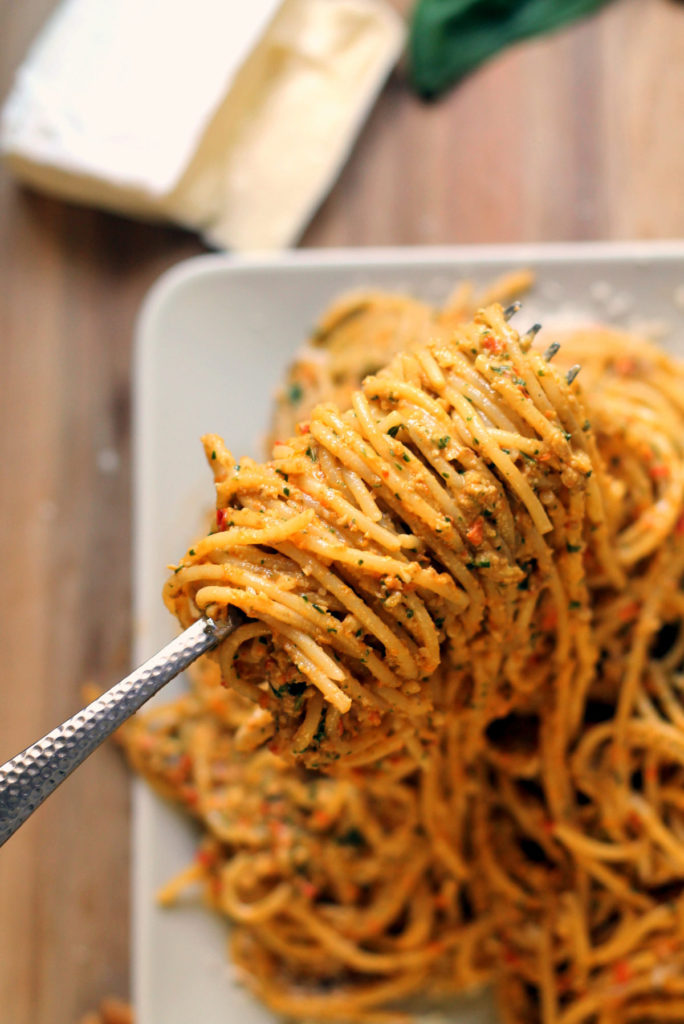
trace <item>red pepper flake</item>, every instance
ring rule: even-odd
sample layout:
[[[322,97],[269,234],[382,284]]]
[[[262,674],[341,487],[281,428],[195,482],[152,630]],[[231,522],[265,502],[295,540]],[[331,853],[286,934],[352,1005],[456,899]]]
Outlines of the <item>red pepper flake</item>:
[[[227,509],[218,509],[216,519],[217,517],[217,527],[219,531],[224,531],[226,527]]]
[[[555,607],[548,610],[544,615],[541,621],[541,628],[545,631],[549,631],[555,628],[558,623],[558,612]]]
[[[516,966],[519,962],[519,958],[517,954],[509,947],[504,947],[503,954],[503,959],[505,963],[511,966]]]
[[[215,851],[199,849],[196,854],[196,859],[202,867],[208,869],[212,867],[216,860],[216,855]]]
[[[488,352],[492,354],[499,354],[503,352],[504,348],[502,341],[493,335],[486,334],[482,342],[482,347]]]
[[[332,819],[329,813],[323,810],[317,809],[312,816],[312,822],[316,827],[324,829],[330,826]]]
[[[288,830],[282,821],[272,819],[268,823],[269,830],[274,838],[280,841],[284,840],[288,834]]]
[[[626,375],[633,374],[636,369],[636,362],[634,358],[627,356],[621,356],[614,361],[614,368],[617,373],[621,375]]]
[[[633,621],[638,617],[641,607],[639,603],[633,600],[619,610],[618,614],[618,618],[621,622],[625,623]]]
[[[655,942],[652,947],[655,954],[660,960],[665,960],[672,956],[672,954],[677,950],[677,941],[674,939],[668,939],[664,938]]]
[[[640,818],[636,812],[632,811],[627,815],[627,822],[632,829],[636,832],[641,832],[642,823]]]
[[[466,538],[471,545],[478,546],[482,543],[483,539],[484,523],[483,519],[480,517],[475,521],[466,534]]]
[[[668,479],[670,475],[670,467],[665,464],[659,464],[651,467],[650,466],[649,473],[650,478],[654,480]]]
[[[612,972],[615,983],[622,985],[626,984],[632,976],[632,970],[628,962],[624,960],[618,960],[613,967]]]
[[[300,890],[305,897],[310,900],[314,900],[317,896],[319,891],[317,886],[305,879],[299,879],[299,886]]]
[[[304,422],[297,425],[297,430],[300,435],[305,435],[310,433],[310,422]]]
[[[675,533],[680,536],[684,535],[684,512],[679,518],[676,523],[675,528]]]

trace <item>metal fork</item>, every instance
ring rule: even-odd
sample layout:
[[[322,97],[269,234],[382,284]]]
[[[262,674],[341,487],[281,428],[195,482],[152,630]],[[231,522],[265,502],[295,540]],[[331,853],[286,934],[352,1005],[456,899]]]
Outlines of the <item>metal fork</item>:
[[[0,846],[27,820],[39,805],[107,738],[150,698],[200,656],[216,646],[236,629],[244,619],[237,610],[229,609],[227,619],[216,622],[209,618],[200,619],[141,666],[82,710],[0,767]]]

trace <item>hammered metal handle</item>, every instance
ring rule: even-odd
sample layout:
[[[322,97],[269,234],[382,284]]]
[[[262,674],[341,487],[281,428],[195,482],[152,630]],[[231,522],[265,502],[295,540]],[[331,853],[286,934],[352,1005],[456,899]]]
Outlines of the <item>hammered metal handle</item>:
[[[108,737],[161,688],[201,655],[214,647],[235,630],[242,620],[240,613],[229,609],[228,619],[217,622],[207,618],[200,619],[136,670],[71,718],[0,767],[0,846],[4,843],[69,774],[73,771]]]

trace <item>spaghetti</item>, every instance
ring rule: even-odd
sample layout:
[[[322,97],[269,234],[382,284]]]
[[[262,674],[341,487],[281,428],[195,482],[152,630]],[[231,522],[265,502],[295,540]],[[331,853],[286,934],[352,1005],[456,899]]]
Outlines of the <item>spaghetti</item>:
[[[271,463],[235,462],[216,437],[204,443],[217,482],[218,512],[210,534],[188,551],[168,584],[165,598],[184,624],[201,612],[238,604],[252,619],[197,675],[190,694],[131,722],[124,739],[133,765],[204,824],[205,836],[196,862],[161,895],[172,903],[191,881],[201,883],[207,902],[233,921],[233,955],[246,980],[275,1012],[298,1019],[381,1022],[407,1019],[396,1007],[412,995],[438,997],[494,980],[506,1024],[635,1024],[684,1019],[684,760],[683,501],[684,371],[647,341],[602,328],[519,339],[496,307],[477,315],[473,324],[435,331],[439,316],[420,309],[418,319],[435,338],[428,344],[418,328],[401,335],[402,353],[347,400],[310,411],[295,440],[277,446]],[[346,389],[368,368],[362,326],[376,315],[371,305],[337,326],[359,331],[356,364],[347,345]],[[576,361],[582,364],[583,395],[564,375]]]
[[[603,492],[609,485],[577,390],[505,322],[501,308],[492,306],[455,332],[450,342],[437,342],[396,357],[386,370],[365,379],[345,414],[332,405],[318,405],[295,439],[276,445],[271,463],[236,462],[215,435],[203,439],[217,484],[217,511],[214,531],[190,548],[165,587],[165,602],[186,627],[203,611],[219,616],[229,604],[240,608],[252,619],[218,650],[226,684],[272,713],[277,748],[311,765],[359,765],[411,744],[415,757],[434,737],[429,679],[444,658],[459,672],[472,709],[467,747],[474,750],[487,723],[547,683],[551,671],[580,690],[589,680],[593,658],[587,622],[583,556],[588,551],[608,578],[619,581],[623,574],[612,545]],[[280,683],[277,688],[263,678],[272,666]],[[530,624],[540,623],[532,643]]]

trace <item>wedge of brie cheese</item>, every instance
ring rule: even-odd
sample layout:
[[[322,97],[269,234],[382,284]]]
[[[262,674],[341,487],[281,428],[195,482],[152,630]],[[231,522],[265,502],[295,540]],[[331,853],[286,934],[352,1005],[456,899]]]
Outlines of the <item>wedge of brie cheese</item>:
[[[64,0],[29,52],[1,114],[0,148],[13,174],[29,184],[62,197],[143,218],[168,219],[200,231],[212,245],[243,250],[281,247],[294,242],[333,182],[376,95],[402,48],[405,27],[393,8],[378,0]]]

